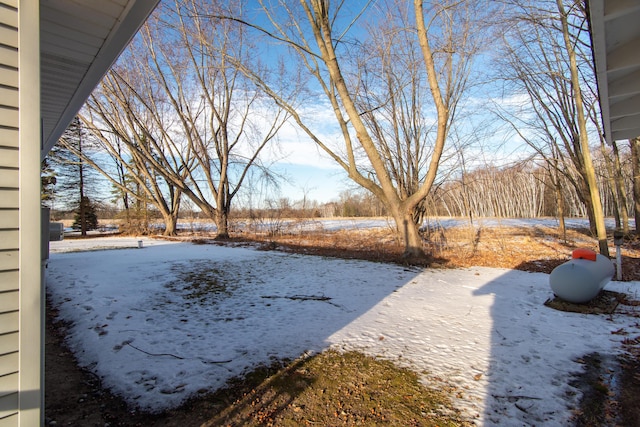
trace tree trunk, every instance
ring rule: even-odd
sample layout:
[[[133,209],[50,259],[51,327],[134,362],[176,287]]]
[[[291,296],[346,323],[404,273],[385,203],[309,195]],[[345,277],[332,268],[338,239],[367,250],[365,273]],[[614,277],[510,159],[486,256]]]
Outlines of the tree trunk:
[[[163,235],[168,236],[175,236],[177,233],[177,227],[178,217],[177,213],[167,213],[163,215],[163,220],[165,225],[165,229]]]
[[[634,209],[635,227],[636,235],[640,237],[640,136],[631,140],[630,141],[632,160],[633,182]]]
[[[228,213],[227,209],[223,208],[216,209],[215,220],[217,231],[216,239],[229,239],[228,217]]]
[[[580,145],[583,159],[585,181],[588,187],[590,199],[592,203],[597,237],[601,254],[608,257],[609,253],[603,210],[598,187],[596,180],[596,176],[590,152],[583,102],[575,51],[569,35],[567,16],[562,0],[556,0],[561,19],[562,29],[565,46],[569,55],[571,79],[577,114],[577,121],[579,132]]]
[[[595,224],[596,224],[593,205],[590,195],[589,191],[589,187],[585,180],[581,178],[576,189],[576,194],[581,203],[584,205],[588,220],[589,224],[589,228],[592,235],[596,235],[597,233]],[[581,173],[581,177],[584,175]]]
[[[422,245],[422,238],[419,233],[417,225],[411,220],[411,216],[409,214],[402,222],[404,228],[403,232],[405,243],[405,247],[403,257],[407,259],[423,258],[425,255]]]
[[[81,132],[79,126],[77,127],[78,137],[78,150],[80,154],[78,169],[79,173],[79,190],[80,198],[79,209],[79,213],[81,232],[81,236],[87,236],[87,225],[86,220],[87,216],[85,199],[84,190],[84,163],[81,156],[82,152],[82,137]]]
[[[556,202],[557,208],[557,213],[559,224],[558,231],[562,235],[562,239],[566,242],[566,231],[565,220],[564,205],[564,201],[562,195],[562,189],[559,183],[559,178],[555,185]]]
[[[585,159],[585,176],[589,190],[590,201],[592,206],[596,232],[599,246],[599,250],[602,255],[609,257],[609,253],[606,230],[604,219],[604,214],[597,184],[595,170],[592,163],[586,136],[586,134],[582,139],[586,140],[582,143],[583,147],[583,155]]]
[[[614,177],[616,192],[618,196],[620,213],[621,215],[622,229],[625,234],[629,234],[629,215],[627,201],[627,195],[624,184],[624,180],[622,174],[622,167],[620,163],[619,151],[616,143],[614,140],[612,143],[614,158]]]
[[[607,152],[604,139],[602,137],[600,147],[607,174],[607,182],[609,191],[613,200],[612,205],[616,229],[622,229],[621,214],[621,208],[620,194],[616,185],[614,166]]]
[[[414,213],[412,209],[407,209],[399,203],[395,206],[390,206],[389,209],[396,224],[396,228],[397,234],[404,245],[404,249],[403,258],[408,260],[420,258],[424,258],[425,254],[422,243],[422,238],[420,234],[418,225],[413,221]]]

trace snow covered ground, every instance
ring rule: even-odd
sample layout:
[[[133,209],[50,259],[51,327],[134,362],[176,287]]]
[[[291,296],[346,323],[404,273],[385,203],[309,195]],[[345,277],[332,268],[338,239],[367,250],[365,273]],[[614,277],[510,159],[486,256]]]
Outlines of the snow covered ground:
[[[577,358],[593,352],[615,355],[624,336],[611,333],[623,328],[637,335],[637,319],[618,314],[611,317],[558,312],[542,305],[552,294],[548,284],[548,275],[503,269],[479,268],[448,270],[422,270],[355,260],[343,260],[210,245],[198,245],[149,239],[101,238],[52,242],[47,274],[47,290],[62,319],[72,322],[67,341],[81,363],[103,378],[103,384],[144,410],[160,410],[175,406],[197,392],[222,386],[227,379],[275,358],[292,357],[329,348],[360,350],[417,370],[428,386],[453,385],[461,390],[454,403],[480,425],[565,425],[581,395],[568,384],[572,374],[583,369]],[[637,295],[640,282],[611,282],[606,288]]]

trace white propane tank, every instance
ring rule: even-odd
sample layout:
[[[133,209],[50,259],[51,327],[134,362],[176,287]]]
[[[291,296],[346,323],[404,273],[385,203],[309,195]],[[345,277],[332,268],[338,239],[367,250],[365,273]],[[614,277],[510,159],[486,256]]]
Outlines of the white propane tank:
[[[602,255],[588,249],[577,249],[573,251],[571,260],[555,268],[551,273],[549,277],[550,286],[556,296],[566,301],[573,303],[585,303],[595,298],[611,279],[614,273],[614,266],[610,259]]]

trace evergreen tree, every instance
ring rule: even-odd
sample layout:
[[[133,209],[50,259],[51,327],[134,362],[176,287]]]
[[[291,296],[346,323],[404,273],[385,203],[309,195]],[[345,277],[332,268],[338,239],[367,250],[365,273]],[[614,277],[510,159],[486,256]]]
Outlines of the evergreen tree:
[[[93,219],[96,214],[95,209],[95,200],[92,200],[87,196],[96,185],[96,173],[83,158],[82,153],[87,151],[89,147],[89,140],[80,120],[75,118],[64,133],[56,146],[49,155],[49,158],[56,169],[56,197],[66,209],[74,211],[76,221],[73,225],[81,231],[81,236],[86,236],[87,231],[97,227],[97,217]]]
[[[98,220],[94,203],[93,204],[88,196],[84,196],[79,204],[79,208],[76,212],[74,219],[73,228],[82,230],[84,226],[85,232],[96,229],[98,226]]]

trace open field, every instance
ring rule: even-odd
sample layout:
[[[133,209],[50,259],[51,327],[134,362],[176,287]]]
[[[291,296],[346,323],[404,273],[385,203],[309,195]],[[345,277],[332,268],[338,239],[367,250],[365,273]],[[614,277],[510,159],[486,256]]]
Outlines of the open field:
[[[307,267],[302,269],[299,278],[301,282],[313,276],[321,276],[332,269],[331,264],[323,264],[322,259],[364,259],[385,262],[376,268],[374,264],[359,273],[349,273],[351,267],[361,265],[357,262],[355,264],[343,264],[336,271],[342,272],[342,280],[372,280],[371,284],[363,289],[380,286],[380,294],[371,300],[371,305],[358,302],[354,307],[353,298],[341,297],[337,288],[327,288],[326,283],[334,283],[329,279],[317,283],[303,294],[302,288],[285,288],[281,294],[272,289],[267,296],[264,286],[255,300],[287,310],[299,305],[307,308],[293,317],[293,324],[305,329],[304,316],[309,314],[309,307],[321,307],[329,310],[327,319],[336,319],[336,312],[347,316],[338,322],[350,326],[332,326],[327,321],[317,321],[333,330],[336,344],[341,351],[346,351],[340,376],[331,380],[339,385],[334,389],[324,386],[317,390],[311,384],[322,383],[322,378],[329,378],[330,373],[335,374],[336,368],[323,372],[317,370],[320,365],[336,366],[336,355],[312,352],[315,355],[307,359],[296,359],[303,352],[293,348],[290,357],[276,358],[271,366],[265,366],[248,375],[232,380],[218,392],[190,400],[184,405],[152,416],[138,409],[127,407],[121,393],[112,394],[104,389],[106,379],[85,362],[85,368],[78,371],[68,348],[60,342],[64,335],[73,336],[74,326],[81,325],[82,319],[76,318],[77,325],[71,324],[60,315],[60,310],[74,310],[64,306],[60,295],[52,307],[51,315],[59,315],[57,321],[50,317],[47,355],[47,418],[58,425],[199,425],[208,422],[206,425],[302,425],[302,419],[311,422],[327,416],[322,425],[348,425],[359,421],[361,424],[380,425],[386,416],[388,425],[398,425],[398,416],[405,417],[408,426],[413,419],[415,425],[430,425],[426,416],[416,417],[416,412],[391,413],[385,405],[362,406],[346,397],[371,396],[372,390],[367,385],[384,378],[382,372],[389,372],[390,377],[410,375],[399,370],[394,373],[381,365],[356,381],[357,374],[363,366],[375,363],[376,359],[360,359],[359,353],[348,353],[349,350],[370,348],[369,357],[389,352],[383,359],[395,360],[398,363],[397,355],[399,354],[411,361],[412,352],[419,352],[422,347],[418,342],[404,349],[392,331],[419,328],[420,322],[415,323],[425,312],[436,316],[430,320],[425,316],[425,327],[430,330],[442,320],[444,323],[441,335],[434,335],[432,339],[446,340],[456,330],[462,341],[455,341],[457,344],[447,344],[448,348],[461,353],[459,354],[470,374],[447,375],[442,366],[451,355],[443,349],[424,358],[420,369],[439,372],[442,377],[438,387],[445,392],[445,397],[426,397],[429,387],[424,390],[419,387],[410,392],[396,391],[387,396],[375,395],[380,400],[392,399],[391,394],[406,393],[417,396],[420,389],[420,403],[416,401],[407,407],[434,405],[432,408],[421,412],[432,414],[434,425],[442,425],[449,421],[453,426],[483,421],[486,425],[498,424],[510,419],[529,426],[541,422],[540,417],[551,417],[549,420],[564,416],[555,408],[556,414],[540,415],[549,412],[548,400],[539,396],[544,384],[531,385],[526,379],[505,381],[505,375],[517,374],[520,369],[504,371],[491,366],[491,359],[513,364],[512,355],[519,347],[523,357],[530,360],[520,367],[535,371],[535,354],[543,350],[542,358],[548,361],[555,357],[551,354],[564,353],[565,350],[553,349],[548,356],[535,340],[531,340],[532,347],[521,347],[521,343],[504,354],[498,350],[504,346],[495,344],[502,334],[516,343],[521,333],[506,327],[511,322],[534,334],[536,340],[555,339],[554,336],[532,332],[531,323],[538,324],[539,329],[547,320],[557,323],[548,308],[541,308],[549,289],[544,289],[545,276],[556,265],[567,260],[573,247],[593,247],[595,242],[582,230],[570,230],[566,242],[554,234],[554,230],[540,224],[534,226],[511,224],[509,227],[504,224],[431,230],[429,247],[433,257],[425,263],[431,267],[422,279],[421,269],[403,267],[402,248],[398,246],[388,228],[354,227],[346,230],[344,227],[331,231],[314,232],[282,232],[268,236],[264,233],[249,234],[247,231],[227,242],[217,242],[201,231],[185,234],[165,242],[173,246],[175,241],[190,241],[200,244],[191,247],[205,251],[208,246],[218,248],[215,253],[217,259],[224,253],[217,250],[232,249],[250,250],[249,254],[256,254],[255,248],[261,249],[260,253],[275,254],[267,256],[272,264],[275,260],[284,261],[283,252],[306,262]],[[615,355],[604,347],[600,358],[578,350],[589,341],[573,346],[584,357],[578,361],[566,360],[579,366],[598,367],[598,369],[589,371],[599,382],[595,384],[577,376],[566,381],[576,381],[572,387],[549,385],[549,392],[560,387],[560,390],[574,390],[574,397],[564,397],[575,406],[572,413],[574,421],[578,422],[583,417],[587,425],[603,417],[618,417],[624,421],[626,407],[621,403],[626,391],[633,391],[633,384],[626,384],[624,389],[619,392],[610,388],[611,378],[601,382],[601,374],[610,371],[618,354],[633,355],[638,342],[635,342],[635,332],[625,326],[627,323],[610,325],[604,327],[619,332],[608,336],[626,351],[616,350]],[[487,335],[493,344],[486,348],[489,351],[487,366],[482,368],[483,358],[472,352],[464,356],[464,327],[450,325],[454,318],[455,305],[448,304],[452,296],[434,302],[433,312],[429,304],[412,308],[406,302],[420,300],[421,294],[406,294],[409,300],[396,302],[401,309],[391,310],[395,317],[398,313],[413,317],[414,321],[398,327],[405,321],[390,317],[388,325],[395,325],[384,333],[372,329],[371,342],[362,339],[361,328],[372,323],[360,323],[349,318],[366,319],[365,312],[375,323],[388,314],[384,314],[384,304],[394,304],[393,301],[413,289],[401,283],[410,283],[411,277],[419,284],[424,283],[425,289],[440,289],[432,286],[440,279],[455,287],[454,282],[477,290],[490,289],[485,297],[479,292],[474,308],[480,310],[473,320],[474,333],[480,333],[480,330],[488,325]],[[205,290],[195,283],[211,282],[211,276],[199,276],[195,273],[206,269],[206,264],[177,262],[181,273],[176,275],[182,283],[191,283],[191,287],[181,287],[175,279],[163,288],[172,295],[179,291],[210,304],[230,291],[228,287],[220,287],[221,277],[217,277],[215,285]],[[491,323],[495,324],[500,319],[496,297],[504,284],[521,282],[521,273],[509,273],[509,270],[537,272],[537,275],[525,276],[532,283],[522,288],[521,284],[504,294],[504,301],[511,300],[535,317],[506,319],[505,327],[491,333]],[[127,310],[116,303],[106,315],[112,319],[92,318],[96,343],[114,336],[118,333],[115,331],[117,314],[112,313],[119,310]],[[625,242],[623,263],[624,281],[638,281],[638,252],[632,241]],[[153,253],[150,251],[162,249],[162,241],[144,238],[144,252],[131,252],[138,238],[120,240],[114,247],[128,247],[117,252],[145,257]],[[265,263],[246,260],[241,263],[258,276],[246,280],[262,283],[267,276],[278,276],[278,269],[268,274],[258,273]],[[159,357],[146,355],[135,349],[148,350],[149,348],[141,344],[141,337],[135,337],[138,340],[123,344],[118,350],[121,354],[125,348],[137,357],[149,357],[149,362]],[[608,325],[606,316],[586,316],[580,327],[582,331],[604,321],[603,325]],[[375,279],[401,268],[391,275],[410,275],[398,283],[398,289],[391,279],[380,280],[380,285],[375,285]],[[91,241],[66,240],[65,245],[77,251],[95,245]],[[579,403],[581,393],[599,404],[592,404],[588,408],[596,407],[598,410],[589,412]],[[78,292],[92,291],[95,296],[100,287],[85,287],[79,282],[88,280],[79,276],[76,280]],[[315,327],[306,326],[304,338],[288,338],[291,342],[309,340]],[[476,385],[483,384],[493,397],[477,397]],[[191,314],[185,319],[187,326],[190,322],[199,322],[196,308],[186,311]],[[79,306],[91,307],[97,313],[98,299],[87,299]],[[418,383],[429,386],[435,375],[421,374]],[[508,387],[519,384],[533,394],[517,394]],[[613,286],[632,294],[635,284]],[[508,270],[469,269],[470,266],[500,267]],[[490,323],[484,323],[480,314],[485,306]],[[80,254],[69,254],[67,259],[88,260]],[[55,272],[58,255],[53,254],[50,269]],[[607,394],[588,393],[589,390],[607,388]],[[631,310],[630,301],[624,301],[620,309]],[[77,341],[67,341],[78,355]],[[302,255],[320,255],[328,258],[300,258]],[[170,302],[165,301],[167,317],[172,311]],[[472,402],[460,413],[461,401]],[[58,269],[59,285],[64,283],[64,275]],[[627,367],[635,360],[631,356],[624,359]],[[333,409],[326,413],[319,410],[329,404]],[[101,262],[107,262],[106,253],[104,256],[96,254]],[[242,320],[225,321],[233,329],[234,322],[243,322]],[[233,277],[242,275],[230,268]],[[615,315],[618,323],[625,315]],[[193,299],[182,300],[194,306]],[[410,381],[406,381],[408,387],[417,387]],[[225,362],[224,357],[212,361]],[[318,311],[316,318],[327,311]],[[469,359],[475,368],[469,369]],[[343,409],[335,410],[339,402]],[[183,357],[173,349],[171,353]],[[630,335],[621,337],[622,331]],[[593,343],[590,347],[597,348],[598,344]],[[527,290],[524,295],[518,289]],[[224,414],[232,418],[220,418]],[[620,421],[621,425],[632,425]],[[135,310],[128,315],[135,316]],[[69,382],[60,379],[68,377]],[[395,262],[399,267],[391,267]],[[508,305],[502,309],[509,311]]]
[[[479,218],[471,224],[467,219],[455,218],[434,218],[425,223],[425,251],[432,257],[425,263],[434,267],[461,267],[476,266],[499,267],[549,273],[554,267],[570,258],[572,251],[577,248],[598,249],[597,242],[588,229],[588,222],[584,219],[566,219],[567,232],[563,237],[557,231],[557,220],[552,218],[522,219]],[[330,218],[326,219],[292,219],[234,220],[231,225],[233,241],[261,242],[278,249],[304,253],[357,258],[378,261],[403,263],[401,255],[403,249],[398,243],[392,231],[393,223],[389,218]],[[636,238],[629,238],[622,247],[623,280],[640,280],[640,241]],[[215,225],[209,221],[195,220],[181,220],[178,226],[180,233],[178,239],[210,239],[215,230]],[[109,220],[100,222],[101,230],[90,232],[90,236],[109,234],[116,230],[118,221]],[[610,231],[609,242],[611,258],[615,256],[616,251]],[[611,218],[606,223],[609,230],[616,227]],[[68,239],[78,237],[77,233],[65,233]],[[62,221],[68,228],[72,221]]]

